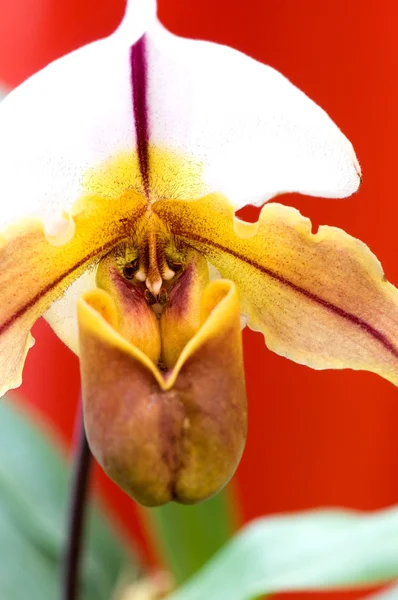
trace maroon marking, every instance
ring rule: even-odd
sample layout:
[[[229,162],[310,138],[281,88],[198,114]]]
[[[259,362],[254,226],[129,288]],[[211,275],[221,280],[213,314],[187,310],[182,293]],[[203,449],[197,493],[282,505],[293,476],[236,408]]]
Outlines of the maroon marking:
[[[319,304],[328,310],[334,313],[356,325],[380,342],[383,346],[398,359],[398,350],[392,342],[382,333],[360,318],[350,313],[297,285],[275,272],[238,253],[215,242],[194,234],[190,233],[186,234],[188,239],[187,243],[189,246],[189,240],[194,240],[227,253],[257,269],[266,275],[276,280],[313,301]],[[179,231],[177,235],[182,235]]]
[[[192,263],[189,263],[186,268],[182,273],[175,281],[171,280],[168,309],[173,311],[176,318],[181,318],[184,314],[186,305],[189,299],[189,293],[193,278],[193,268]]]
[[[82,259],[72,267],[65,272],[55,280],[49,284],[24,305],[6,321],[0,325],[0,336],[17,320],[43,297],[77,269],[86,263],[115,246],[120,240],[119,238],[101,247],[101,249],[91,253]]]
[[[6,330],[27,311],[43,297],[77,269],[96,258],[103,255],[114,247],[128,237],[129,232],[126,226],[132,221],[132,217],[128,218],[126,217],[119,220],[120,224],[123,224],[125,230],[123,234],[97,249],[86,256],[48,285],[43,289],[24,305],[21,307],[8,319],[4,323],[0,324],[0,336]],[[147,208],[145,206],[135,215],[135,219],[138,221]]]
[[[130,49],[131,83],[132,86],[133,106],[139,166],[145,193],[149,198],[149,132],[147,95],[148,81],[147,70],[146,39],[144,34]]]

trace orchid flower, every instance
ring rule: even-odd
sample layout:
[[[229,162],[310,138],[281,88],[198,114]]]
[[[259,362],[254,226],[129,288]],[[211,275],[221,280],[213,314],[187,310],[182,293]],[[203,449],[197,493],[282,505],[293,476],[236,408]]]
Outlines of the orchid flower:
[[[57,334],[80,358],[85,425],[91,450],[104,469],[125,491],[144,504],[157,505],[173,500],[193,503],[216,493],[235,471],[245,444],[247,416],[240,322],[263,334],[269,350],[316,369],[337,368],[367,369],[398,384],[398,293],[385,279],[380,264],[365,244],[334,227],[322,227],[314,235],[310,221],[293,208],[274,203],[264,205],[258,223],[245,223],[233,213],[249,203],[260,206],[279,193],[295,191],[316,196],[347,197],[358,189],[361,172],[351,144],[326,113],[278,72],[230,48],[208,42],[183,39],[168,32],[157,20],[155,0],[129,0],[124,20],[114,34],[57,60],[10,93],[0,106],[0,180],[2,185],[0,272],[2,296],[0,319],[1,393],[20,384],[24,359],[33,342],[29,329],[42,314]]]

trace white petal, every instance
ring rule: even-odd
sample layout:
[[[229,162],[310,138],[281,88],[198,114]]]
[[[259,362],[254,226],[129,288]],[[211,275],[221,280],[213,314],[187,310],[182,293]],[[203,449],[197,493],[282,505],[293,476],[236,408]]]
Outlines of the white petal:
[[[125,42],[130,46],[137,40],[140,38],[143,33],[150,29],[156,17],[156,0],[127,0],[126,10],[123,20],[116,33],[118,38],[124,38]]]
[[[178,195],[189,197],[211,191],[223,191],[237,207],[249,202],[261,203],[280,192],[295,191],[316,195],[344,197],[357,189],[359,167],[350,143],[324,112],[276,71],[255,61],[236,51],[216,44],[182,39],[169,33],[157,23],[155,16],[155,0],[130,0],[126,16],[121,26],[111,37],[85,47],[53,63],[30,79],[3,100],[0,111],[0,165],[2,205],[0,219],[2,223],[30,214],[43,216],[49,231],[63,230],[62,216],[84,192],[83,181],[88,172],[119,152],[133,150],[136,146],[130,65],[130,47],[147,30],[148,88],[148,106],[150,143],[177,151],[202,166],[200,182],[185,180],[185,186],[166,182],[171,192],[178,186]]]
[[[326,113],[278,72],[232,49],[213,43],[183,39],[171,34],[156,23],[148,35],[150,132],[152,141],[159,144],[168,144],[202,162],[208,191],[222,191],[237,207],[249,203],[262,203],[278,193],[296,191],[316,196],[343,197],[350,195],[358,188],[360,168],[351,144]]]
[[[133,0],[121,26],[112,36],[84,47],[52,63],[13,91],[0,104],[0,193],[2,198],[0,220],[3,224],[26,215],[43,216],[50,231],[57,230],[62,216],[85,191],[83,180],[88,171],[107,160],[117,152],[133,150],[136,144],[132,103],[130,47],[144,32],[155,18],[156,10],[155,0]]]

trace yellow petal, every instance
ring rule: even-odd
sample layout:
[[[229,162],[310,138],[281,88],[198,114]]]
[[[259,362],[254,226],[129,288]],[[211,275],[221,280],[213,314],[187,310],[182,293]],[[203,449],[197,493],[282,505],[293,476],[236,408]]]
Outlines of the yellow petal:
[[[173,500],[188,504],[202,500],[216,493],[231,477],[241,457],[246,435],[246,403],[239,314],[239,302],[236,288],[232,282],[219,280],[208,285],[202,299],[202,326],[184,349],[172,371],[162,373],[144,353],[117,332],[118,317],[115,303],[107,293],[98,289],[86,294],[79,300],[78,309],[80,340],[80,358],[86,431],[92,452],[109,476],[129,494],[143,504],[153,506]]]
[[[34,341],[30,334],[30,329],[39,316],[45,312],[51,302],[60,297],[67,287],[84,271],[92,266],[100,257],[129,235],[129,229],[138,217],[145,209],[145,201],[138,194],[128,193],[119,199],[107,200],[91,197],[80,200],[72,216],[75,233],[71,240],[61,246],[57,244],[57,240],[51,240],[45,235],[42,223],[39,219],[27,219],[6,229],[0,236],[0,286],[2,290],[0,312],[0,394],[21,383],[21,374],[26,354]]]
[[[239,286],[242,312],[248,315],[250,327],[263,332],[269,349],[298,362],[318,369],[331,368],[351,368],[373,371],[398,385],[398,291],[385,278],[380,263],[365,244],[334,227],[320,227],[316,234],[311,233],[311,222],[294,209],[277,204],[269,204],[263,208],[258,223],[246,223],[234,218],[233,209],[221,195],[212,195],[194,202],[164,201],[155,204],[155,210],[176,237],[204,254],[223,276],[230,278]]]

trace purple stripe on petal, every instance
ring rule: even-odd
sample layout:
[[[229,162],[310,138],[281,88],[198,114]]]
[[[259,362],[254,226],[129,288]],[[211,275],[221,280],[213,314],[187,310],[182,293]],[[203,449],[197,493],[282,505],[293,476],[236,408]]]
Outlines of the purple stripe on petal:
[[[192,233],[192,232],[179,231],[178,234],[186,236],[187,240],[200,242],[229,254],[260,271],[265,275],[275,280],[312,301],[320,305],[329,311],[337,315],[355,325],[363,330],[369,335],[375,339],[396,358],[398,358],[398,349],[390,339],[383,333],[375,328],[369,323],[354,314],[347,311],[289,280],[278,273],[237,252],[214,241]],[[194,249],[194,244],[191,244]]]
[[[144,34],[130,49],[131,78],[133,107],[136,134],[139,165],[145,193],[149,198],[149,131],[148,115],[147,92],[148,83],[147,72],[146,45],[146,38]]]

